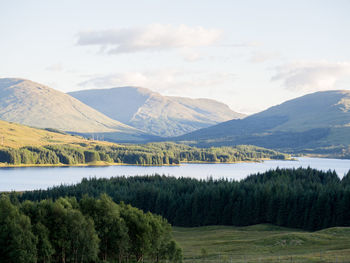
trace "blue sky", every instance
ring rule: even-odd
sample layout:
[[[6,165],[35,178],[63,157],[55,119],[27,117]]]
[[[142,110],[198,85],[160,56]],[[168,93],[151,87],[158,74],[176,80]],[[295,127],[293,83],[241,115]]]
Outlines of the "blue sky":
[[[0,2],[0,77],[17,77],[30,79],[64,92],[83,89],[104,88],[132,85],[146,87],[165,95],[213,98],[226,103],[234,110],[247,113],[253,113],[295,97],[312,92],[331,89],[350,89],[350,1],[345,0],[271,1],[152,1],[105,1],[77,1],[8,0]]]

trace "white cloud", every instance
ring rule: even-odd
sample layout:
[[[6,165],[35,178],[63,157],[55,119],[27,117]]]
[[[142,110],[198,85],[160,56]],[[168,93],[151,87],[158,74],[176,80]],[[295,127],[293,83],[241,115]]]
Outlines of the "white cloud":
[[[336,62],[318,61],[314,62],[306,61],[302,61],[284,65],[276,68],[276,74],[272,77],[272,81],[281,80],[286,88],[293,91],[304,91],[309,92],[313,91],[333,89],[337,89],[336,83],[343,78],[350,76],[350,62]]]
[[[204,57],[199,53],[201,52],[196,51],[191,48],[183,48],[179,50],[180,54],[184,59],[185,61],[190,62],[195,62],[200,60]]]
[[[143,51],[156,51],[170,49],[209,46],[217,42],[222,37],[222,31],[217,29],[206,29],[199,26],[195,27],[191,27],[184,25],[175,26],[171,25],[153,24],[145,27],[135,28],[127,28],[96,31],[90,31],[80,32],[78,35],[78,45],[94,45],[99,46],[101,51],[112,54],[127,53]]]
[[[260,63],[265,62],[267,61],[276,59],[280,57],[280,54],[277,52],[269,52],[255,51],[257,52],[253,52],[251,57],[249,61],[253,63]]]
[[[147,88],[161,93],[165,95],[188,96],[197,97],[209,97],[213,94],[217,93],[217,88],[232,84],[237,76],[231,73],[214,72],[214,73],[189,71],[174,69],[164,69],[164,70],[137,72],[128,72],[97,76],[92,77],[83,82],[79,83],[79,86],[88,87],[107,88],[125,86],[135,86]]]

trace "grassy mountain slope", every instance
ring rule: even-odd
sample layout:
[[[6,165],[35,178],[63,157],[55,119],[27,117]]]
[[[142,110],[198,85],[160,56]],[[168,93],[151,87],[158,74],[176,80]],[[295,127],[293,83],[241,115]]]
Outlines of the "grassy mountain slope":
[[[78,144],[87,145],[96,145],[97,141],[89,140],[79,136],[75,136],[58,131],[53,130],[49,130],[34,128],[19,124],[15,123],[12,123],[0,120],[0,147],[4,147],[13,148],[17,149],[26,146],[30,146],[39,147],[47,145],[80,145]],[[112,145],[114,144],[109,142],[103,141],[98,141],[98,144],[108,146]]]
[[[241,118],[245,115],[234,112],[226,105],[217,101],[208,99],[194,99],[178,97],[163,96],[158,93],[152,91],[144,88],[130,87],[123,87],[119,88],[76,91],[69,94],[95,109],[103,113],[109,117],[127,124],[149,133],[160,136],[175,136],[232,119]]]
[[[141,131],[121,123],[108,117],[86,105],[74,98],[68,95],[45,86],[28,80],[20,79],[0,79],[0,119],[7,121],[15,122],[41,128],[53,128],[71,132],[89,133],[100,132],[119,133],[124,135],[128,135],[132,137],[139,137],[145,135]]]
[[[292,151],[304,151],[310,148],[314,149],[316,148],[325,149],[335,147],[347,147],[350,143],[350,91],[326,91],[309,94],[283,103],[241,120],[234,120],[218,124],[218,125],[196,131],[177,138],[175,140],[184,141],[197,141],[199,145],[205,146],[220,145],[251,144],[269,148]]]
[[[338,227],[326,229],[315,232],[309,232],[281,227],[270,225],[256,225],[245,227],[215,226],[188,228],[183,228],[175,227],[173,233],[174,237],[183,249],[184,257],[184,262],[257,262],[309,262],[349,262],[350,254],[350,250],[347,245],[350,241],[350,227]]]

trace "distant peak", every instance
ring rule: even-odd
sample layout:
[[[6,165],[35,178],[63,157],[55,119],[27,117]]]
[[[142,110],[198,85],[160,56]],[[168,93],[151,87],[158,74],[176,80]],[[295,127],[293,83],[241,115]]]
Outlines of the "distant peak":
[[[4,88],[7,87],[15,86],[20,84],[25,85],[31,86],[44,87],[48,89],[50,89],[49,87],[43,84],[38,83],[31,80],[20,78],[0,78],[0,86]]]
[[[115,87],[110,89],[123,89],[136,90],[141,93],[149,94],[153,93],[157,93],[158,92],[153,91],[150,89],[142,87],[134,86],[124,86],[120,87]]]
[[[68,94],[74,94],[82,92],[112,92],[116,91],[118,92],[122,91],[127,92],[137,92],[144,95],[159,94],[159,93],[153,91],[147,88],[135,86],[120,86],[122,87],[103,88],[85,89],[76,91],[68,92]]]
[[[11,86],[16,85],[25,81],[29,81],[28,80],[19,78],[0,78],[0,85],[3,86]]]
[[[350,90],[346,90],[345,89],[341,90],[328,90],[318,91],[311,93],[305,95],[321,94],[350,94]]]

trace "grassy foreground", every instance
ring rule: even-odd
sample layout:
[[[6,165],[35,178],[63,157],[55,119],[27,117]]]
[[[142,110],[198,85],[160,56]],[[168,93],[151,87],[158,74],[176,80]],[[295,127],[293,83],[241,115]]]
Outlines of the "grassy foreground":
[[[210,263],[253,262],[350,262],[350,227],[336,227],[314,232],[309,232],[270,225],[256,225],[245,227],[214,226],[191,228],[185,228],[173,227],[173,233],[175,240],[179,243],[183,250],[184,258],[184,262],[206,262]]]

